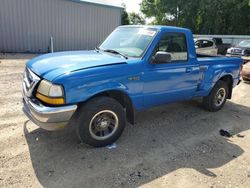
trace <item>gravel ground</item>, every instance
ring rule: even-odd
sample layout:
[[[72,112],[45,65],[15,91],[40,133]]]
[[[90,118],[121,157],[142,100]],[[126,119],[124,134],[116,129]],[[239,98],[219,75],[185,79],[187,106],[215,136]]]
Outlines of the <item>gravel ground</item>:
[[[0,54],[0,161],[0,187],[92,187],[171,187],[249,187],[250,181],[250,84],[242,83],[234,89],[233,99],[227,102],[223,110],[216,113],[211,113],[203,110],[199,100],[195,100],[162,106],[137,114],[135,126],[128,124],[122,137],[118,140],[116,149],[94,148],[78,143],[73,128],[68,128],[58,132],[48,132],[40,129],[26,118],[22,112],[21,92],[22,74],[24,67],[24,63],[35,55],[26,55]],[[229,138],[222,137],[219,133],[220,128],[229,131],[233,136]]]

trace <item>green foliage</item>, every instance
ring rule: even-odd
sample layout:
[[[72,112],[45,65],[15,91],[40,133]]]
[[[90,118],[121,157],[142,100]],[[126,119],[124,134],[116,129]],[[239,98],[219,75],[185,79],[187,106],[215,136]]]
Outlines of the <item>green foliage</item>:
[[[129,13],[129,20],[131,25],[144,25],[145,23],[145,19],[142,17],[143,16],[134,12],[131,13]]]
[[[191,0],[187,1],[181,0],[143,0],[141,4],[141,10],[145,16],[149,18],[154,16],[154,20],[153,24],[170,25],[185,27],[190,28],[194,33],[205,34],[250,34],[250,0]]]
[[[129,25],[130,24],[129,19],[128,13],[127,13],[125,9],[122,14],[122,25]]]
[[[145,20],[141,14],[138,14],[134,12],[130,13],[129,14],[126,10],[126,6],[123,2],[122,6],[124,7],[122,15],[122,25],[143,25],[145,24]]]
[[[121,5],[124,7],[122,14],[122,22],[121,20],[122,25],[129,25],[130,24],[129,17],[129,16],[126,10],[126,5],[124,4]]]

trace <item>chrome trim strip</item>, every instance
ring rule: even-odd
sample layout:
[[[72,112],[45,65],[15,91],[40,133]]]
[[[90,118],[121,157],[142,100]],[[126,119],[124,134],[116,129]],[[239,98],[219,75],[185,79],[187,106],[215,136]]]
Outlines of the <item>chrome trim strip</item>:
[[[28,96],[26,97],[31,97],[34,89],[36,85],[37,85],[40,80],[41,79],[30,70],[27,67],[23,75],[23,85],[24,95]],[[31,80],[31,82],[29,81],[29,77]],[[30,77],[28,76],[31,76],[31,78]]]

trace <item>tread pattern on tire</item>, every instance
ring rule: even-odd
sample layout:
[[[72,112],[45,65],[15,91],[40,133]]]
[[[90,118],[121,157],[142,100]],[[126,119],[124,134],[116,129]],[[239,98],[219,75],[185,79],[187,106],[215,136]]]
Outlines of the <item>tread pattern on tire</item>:
[[[204,108],[208,110],[209,111],[214,112],[218,111],[222,108],[223,108],[224,105],[228,97],[229,92],[229,88],[227,83],[225,81],[219,80],[215,85],[211,91],[208,96],[204,97],[203,98],[203,104]],[[214,99],[215,95],[220,88],[222,88],[223,87],[226,91],[226,95],[225,100],[222,104],[222,105],[218,107],[214,105]]]
[[[121,135],[126,124],[126,121],[125,112],[122,106],[119,102],[112,98],[103,96],[101,96],[92,99],[85,104],[79,107],[78,112],[76,119],[76,132],[78,137],[82,142],[95,147],[102,147],[111,144],[117,140]],[[90,135],[89,130],[89,123],[94,114],[102,110],[110,110],[114,112],[115,112],[118,117],[119,121],[119,125],[118,128],[115,133],[111,137],[106,140],[96,140]]]

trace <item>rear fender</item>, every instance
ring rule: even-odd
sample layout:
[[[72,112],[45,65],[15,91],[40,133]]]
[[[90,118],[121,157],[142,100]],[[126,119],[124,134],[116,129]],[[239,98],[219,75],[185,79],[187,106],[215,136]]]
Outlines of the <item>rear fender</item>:
[[[219,80],[222,80],[228,83],[229,90],[228,99],[231,99],[232,95],[233,84],[234,80],[233,82],[233,78],[232,74],[224,72],[225,73],[221,73],[219,77],[218,76],[216,80],[215,78],[211,84],[210,83],[210,88],[208,94],[209,94],[215,85]]]
[[[229,84],[229,98],[231,98],[232,93],[232,89],[234,85],[234,81],[232,72],[234,71],[232,70],[227,70],[217,69],[209,68],[211,69],[206,72],[205,73],[203,83],[200,84],[199,89],[198,96],[206,96],[210,93],[212,89],[219,80],[222,80],[227,77],[230,77],[231,81]]]

